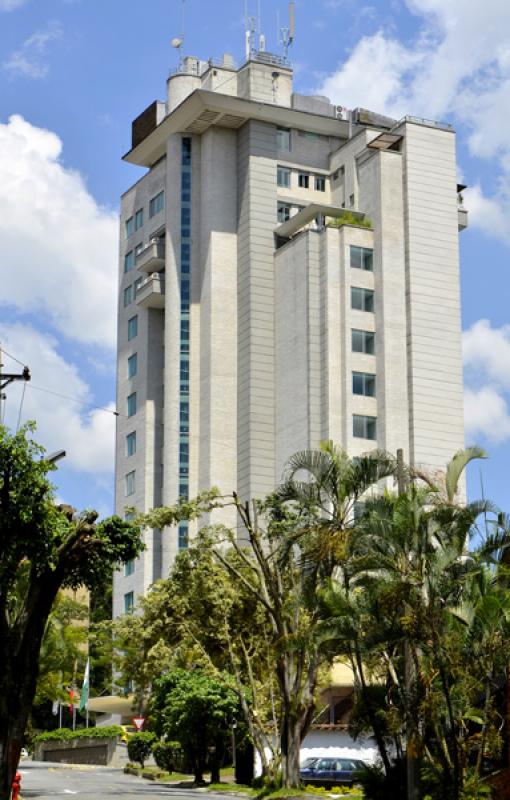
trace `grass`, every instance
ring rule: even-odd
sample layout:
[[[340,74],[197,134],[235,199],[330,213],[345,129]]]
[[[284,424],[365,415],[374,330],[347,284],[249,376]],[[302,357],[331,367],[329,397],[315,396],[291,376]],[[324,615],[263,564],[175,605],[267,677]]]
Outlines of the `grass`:
[[[254,789],[251,787],[245,785],[230,783],[218,783],[214,784],[210,784],[207,788],[208,790],[224,792],[224,793],[233,792],[243,794],[250,797],[256,797],[260,794],[260,790]]]

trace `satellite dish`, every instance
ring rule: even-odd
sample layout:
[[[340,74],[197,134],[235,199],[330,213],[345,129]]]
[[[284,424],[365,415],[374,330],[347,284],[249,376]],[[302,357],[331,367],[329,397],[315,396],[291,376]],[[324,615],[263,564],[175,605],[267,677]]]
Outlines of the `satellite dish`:
[[[171,40],[171,46],[175,48],[179,48],[182,46],[183,42],[183,38],[179,37],[176,37]]]

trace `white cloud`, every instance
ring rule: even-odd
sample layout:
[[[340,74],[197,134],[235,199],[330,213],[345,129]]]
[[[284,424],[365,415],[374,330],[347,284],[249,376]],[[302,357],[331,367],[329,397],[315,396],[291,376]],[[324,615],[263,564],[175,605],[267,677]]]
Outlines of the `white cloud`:
[[[44,30],[38,31],[25,40],[21,46],[12,53],[3,65],[3,69],[12,75],[36,79],[45,78],[50,70],[46,61],[49,45],[62,36],[62,29],[58,23],[52,23]]]
[[[329,95],[335,103],[352,107],[362,106],[397,117],[408,114],[438,119],[450,118],[467,125],[470,132],[468,142],[471,152],[476,156],[489,159],[498,158],[504,178],[492,197],[487,197],[480,186],[474,190],[470,222],[481,227],[488,220],[490,233],[509,243],[508,225],[503,232],[501,221],[510,217],[510,196],[506,189],[510,176],[510,140],[508,118],[510,103],[510,5],[507,0],[487,0],[483,3],[476,3],[471,0],[405,0],[409,10],[421,18],[421,26],[415,40],[403,43],[383,30],[358,41],[347,60],[316,89],[317,93]]]
[[[510,438],[510,417],[507,404],[504,397],[494,387],[488,386],[477,390],[466,388],[464,395],[465,423],[467,436],[475,439],[481,435],[493,443],[498,444]]]
[[[493,328],[488,320],[482,319],[473,324],[463,335],[463,351],[464,363],[466,367],[477,371],[489,379],[491,383],[510,390],[510,325],[505,325],[500,328]]]
[[[12,116],[6,124],[0,124],[0,247],[2,254],[2,302],[15,307],[18,311],[42,314],[55,328],[67,337],[83,343],[98,344],[111,348],[115,345],[116,261],[118,241],[118,222],[116,214],[99,206],[88,191],[80,174],[64,166],[61,161],[62,142],[55,133],[33,126],[19,116]]]
[[[482,319],[473,324],[463,335],[463,353],[467,384],[464,395],[466,432],[470,437],[475,438],[480,435],[495,443],[500,443],[510,438],[510,417],[507,393],[510,389],[510,325],[505,325],[499,328],[493,328],[488,320]]]
[[[49,452],[66,449],[66,464],[74,469],[98,475],[110,474],[113,468],[115,418],[112,414],[90,407],[95,404],[93,391],[80,376],[78,367],[68,362],[59,354],[57,343],[54,337],[42,334],[30,326],[20,324],[0,325],[0,339],[5,350],[28,364],[32,375],[32,381],[26,384],[21,416],[21,423],[34,418],[37,422],[38,428],[35,437]],[[8,386],[7,395],[5,421],[12,430],[17,427],[23,390],[22,383]],[[4,357],[5,365],[9,364],[10,371],[22,369]],[[60,394],[82,401],[83,404],[58,396]],[[35,387],[51,390],[54,394],[39,391]],[[108,408],[115,409],[111,403]]]
[[[10,11],[15,9],[23,5],[27,0],[0,0],[0,11]]]

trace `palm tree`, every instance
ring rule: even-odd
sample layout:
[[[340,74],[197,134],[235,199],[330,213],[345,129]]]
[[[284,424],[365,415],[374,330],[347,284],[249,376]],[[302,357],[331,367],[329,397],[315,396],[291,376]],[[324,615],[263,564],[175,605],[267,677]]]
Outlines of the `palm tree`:
[[[342,573],[338,573],[325,599],[332,617],[323,629],[345,643],[347,619],[367,626],[365,630],[352,631],[353,648],[359,676],[363,675],[363,664],[377,663],[376,678],[383,675],[387,689],[385,713],[398,720],[395,708],[401,711],[402,731],[414,756],[424,757],[443,784],[442,792],[460,797],[466,763],[465,735],[466,727],[461,714],[470,714],[464,703],[469,691],[461,698],[452,657],[467,634],[459,612],[485,561],[509,542],[506,532],[496,520],[496,534],[487,536],[476,554],[468,552],[468,540],[475,530],[478,518],[494,511],[490,503],[481,502],[462,505],[457,502],[459,486],[465,466],[474,458],[483,457],[483,452],[475,447],[455,454],[443,477],[411,473],[412,481],[403,494],[396,496],[386,493],[366,500],[365,511],[348,538],[347,554]],[[387,755],[381,741],[380,715],[371,710],[377,721],[373,732],[387,770]],[[360,678],[359,684],[367,702],[371,689]]]

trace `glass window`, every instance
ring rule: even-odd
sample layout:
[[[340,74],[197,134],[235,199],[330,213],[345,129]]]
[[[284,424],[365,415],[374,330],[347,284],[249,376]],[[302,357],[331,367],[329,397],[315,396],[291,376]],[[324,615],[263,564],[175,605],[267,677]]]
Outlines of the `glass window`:
[[[277,186],[285,188],[290,188],[291,180],[291,170],[285,167],[277,166]]]
[[[128,379],[133,378],[137,373],[137,352],[128,357],[127,364],[127,375]]]
[[[375,374],[358,372],[353,372],[352,377],[353,393],[359,395],[375,397],[376,391],[375,387],[376,383],[376,378]]]
[[[136,293],[142,285],[144,278],[140,277],[135,280],[133,286],[134,284],[134,289],[135,293],[136,295]]]
[[[279,127],[277,130],[277,148],[285,151],[290,152],[291,148],[291,131],[288,129]]]
[[[369,312],[374,312],[374,292],[373,290],[357,287],[351,287],[351,309]]]
[[[134,316],[128,320],[128,335],[127,337],[129,341],[136,337],[138,332],[138,317]]]
[[[375,333],[367,331],[352,329],[352,351],[362,353],[373,355],[375,351]]]
[[[149,201],[149,218],[151,218],[164,209],[165,205],[164,189]]]
[[[187,166],[191,165],[191,138],[186,137],[182,139],[182,165]]]
[[[372,249],[355,246],[350,246],[350,267],[357,268],[367,271],[373,271],[373,251]]]
[[[135,565],[134,559],[130,559],[132,560],[127,561],[124,566],[124,576],[128,577],[134,573]]]
[[[376,440],[377,436],[376,425],[376,417],[360,415],[353,415],[353,436],[357,438],[362,438],[372,440]]]
[[[137,396],[136,391],[127,397],[127,416],[130,417],[136,414],[137,408]]]
[[[315,178],[315,189],[316,191],[325,192],[326,188],[326,180],[324,176],[320,176],[316,175]]]
[[[138,210],[137,210],[135,214],[135,230],[139,230],[143,225],[144,221],[144,212],[143,208]]]
[[[136,478],[135,471],[131,471],[125,475],[125,496],[131,496],[135,494],[136,484]]]
[[[142,242],[138,244],[137,244],[135,248],[135,257],[139,255],[145,248],[144,243]]]
[[[130,285],[124,289],[124,307],[126,307],[133,302],[134,296],[134,288],[132,284]]]
[[[278,222],[283,223],[289,220],[290,216],[291,206],[288,204],[279,202],[277,205],[277,216]]]
[[[129,613],[133,610],[134,606],[134,594],[133,592],[129,592],[124,595],[124,611],[125,613]]]
[[[129,251],[124,258],[124,272],[129,272],[134,268],[135,264],[135,256],[134,251]]]
[[[178,527],[178,546],[179,550],[187,549],[189,540],[188,537],[188,523],[180,523]]]
[[[126,436],[126,454],[128,457],[133,456],[136,452],[136,432],[132,432]]]
[[[309,187],[309,179],[310,177],[308,173],[299,172],[298,177],[298,187],[308,189]]]
[[[187,499],[188,497],[188,490],[189,492],[188,485],[185,483],[180,483],[179,486],[179,497],[181,497]]]
[[[125,223],[125,227],[126,237],[130,236],[134,233],[135,227],[134,217],[130,217]]]

